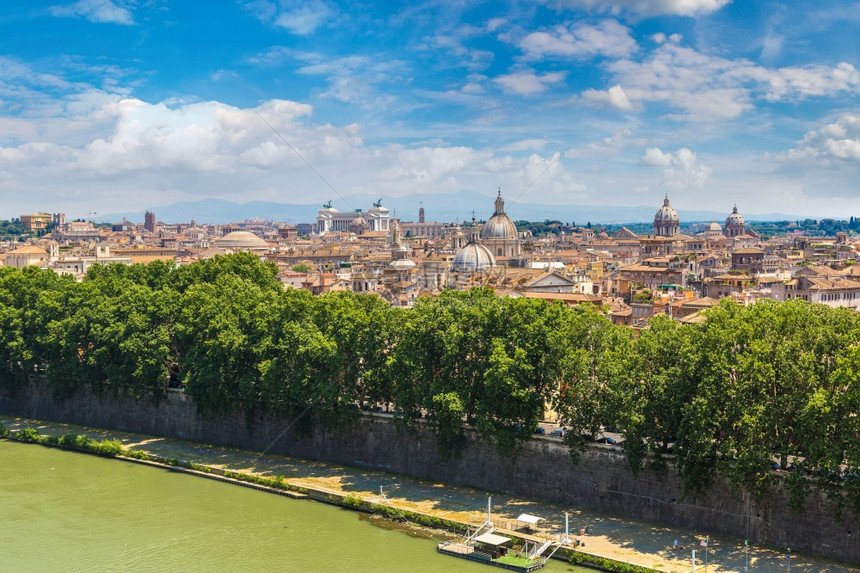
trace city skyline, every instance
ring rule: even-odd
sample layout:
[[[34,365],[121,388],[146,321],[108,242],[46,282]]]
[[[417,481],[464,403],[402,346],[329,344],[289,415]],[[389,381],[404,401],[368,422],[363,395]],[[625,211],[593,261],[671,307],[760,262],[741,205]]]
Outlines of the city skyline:
[[[517,202],[557,205],[625,206],[658,205],[667,192],[677,209],[726,212],[736,202],[744,213],[788,212],[843,219],[860,212],[860,135],[858,30],[860,11],[856,2],[832,1],[800,6],[777,2],[745,3],[716,0],[609,1],[577,0],[492,3],[408,2],[393,7],[317,1],[216,3],[202,11],[165,1],[85,0],[53,4],[5,3],[0,16],[0,189],[3,220],[28,212],[63,210],[72,218],[96,211],[146,210],[181,201],[208,199],[316,204],[332,199],[338,209],[366,208],[343,199],[357,193],[402,197],[414,194],[471,191],[491,196],[501,187],[513,211]]]

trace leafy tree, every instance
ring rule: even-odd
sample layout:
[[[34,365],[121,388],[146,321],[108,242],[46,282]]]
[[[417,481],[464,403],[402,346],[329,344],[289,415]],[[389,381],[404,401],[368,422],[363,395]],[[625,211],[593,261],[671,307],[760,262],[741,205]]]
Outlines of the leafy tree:
[[[696,395],[697,385],[693,371],[696,355],[693,337],[695,330],[664,315],[658,315],[651,319],[648,328],[642,331],[633,346],[634,366],[630,375],[621,380],[622,394],[625,398],[625,406],[622,411],[620,425],[624,429],[626,438],[624,446],[628,467],[635,471],[643,467],[646,449],[656,453],[665,453],[680,433],[684,407]],[[655,460],[661,463],[662,457]]]
[[[373,403],[390,401],[391,396],[383,382],[385,378],[386,354],[392,333],[388,318],[388,305],[378,296],[345,292],[327,294],[317,299],[313,307],[312,318],[318,329],[334,344],[336,351],[330,361],[330,378],[324,382],[330,387],[328,394],[337,397],[339,411],[338,416],[346,421],[355,421],[357,412],[356,406],[366,401]]]
[[[231,273],[223,273],[212,282],[202,282],[189,287],[180,299],[182,309],[177,326],[177,337],[183,350],[180,365],[186,390],[202,411],[221,414],[237,411],[244,411],[250,423],[258,407],[260,372],[259,367],[260,356],[266,352],[265,342],[269,340],[272,316],[267,310],[274,303],[275,293],[264,289],[252,281]]]
[[[632,364],[631,340],[629,331],[614,326],[596,311],[569,312],[567,322],[562,331],[568,348],[560,363],[560,390],[553,400],[562,424],[567,426],[569,432],[567,438],[574,460],[583,451],[588,440],[583,434],[596,435],[603,425],[614,425],[623,418],[624,399],[619,381],[630,372]]]

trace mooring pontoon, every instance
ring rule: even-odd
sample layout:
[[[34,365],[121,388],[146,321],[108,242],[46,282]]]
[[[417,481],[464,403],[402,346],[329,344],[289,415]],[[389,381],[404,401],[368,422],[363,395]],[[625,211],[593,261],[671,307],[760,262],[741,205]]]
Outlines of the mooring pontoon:
[[[515,571],[524,572],[536,571],[544,566],[547,560],[563,545],[569,541],[567,514],[565,518],[565,536],[557,545],[552,540],[525,542],[519,550],[514,550],[513,541],[509,536],[497,534],[491,518],[491,498],[488,497],[487,520],[474,531],[468,530],[463,538],[437,544],[437,550],[442,553]],[[528,515],[525,521],[535,524],[539,518]],[[555,545],[549,555],[544,554]]]

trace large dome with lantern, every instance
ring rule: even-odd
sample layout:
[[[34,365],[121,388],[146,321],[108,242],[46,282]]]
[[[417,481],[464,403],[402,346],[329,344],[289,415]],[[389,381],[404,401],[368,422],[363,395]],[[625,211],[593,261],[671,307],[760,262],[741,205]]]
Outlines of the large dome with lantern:
[[[680,234],[680,219],[676,210],[671,206],[667,194],[662,205],[657,211],[654,218],[654,235],[671,237]]]

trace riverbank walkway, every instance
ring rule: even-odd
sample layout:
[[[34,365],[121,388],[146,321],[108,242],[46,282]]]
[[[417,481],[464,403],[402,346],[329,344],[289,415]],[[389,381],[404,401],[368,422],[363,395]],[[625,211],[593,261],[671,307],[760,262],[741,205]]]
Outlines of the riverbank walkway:
[[[281,475],[291,484],[320,491],[356,497],[364,500],[478,525],[485,520],[487,492],[414,479],[365,469],[212,446],[173,439],[4,416],[0,415],[0,424],[13,431],[32,426],[42,435],[84,434],[95,440],[118,440],[128,449],[141,451],[166,459],[175,459],[220,469],[272,478]],[[493,518],[497,527],[513,531],[518,529],[517,516],[526,513],[546,518],[531,530],[535,535],[553,538],[563,537],[565,512],[569,513],[571,536],[582,544],[577,549],[595,555],[671,573],[691,572],[691,550],[696,549],[697,571],[705,571],[705,548],[701,543],[706,537],[703,532],[689,531],[618,518],[580,509],[518,499],[504,494],[492,493]],[[751,546],[745,552],[744,541],[711,535],[708,544],[708,571],[713,573],[740,572],[775,573],[789,571],[784,551],[765,547]],[[860,567],[817,559],[792,552],[790,570],[796,573],[860,573]],[[675,539],[683,549],[674,549]]]

